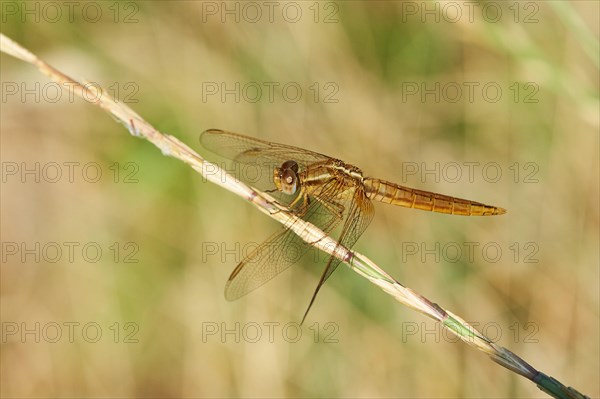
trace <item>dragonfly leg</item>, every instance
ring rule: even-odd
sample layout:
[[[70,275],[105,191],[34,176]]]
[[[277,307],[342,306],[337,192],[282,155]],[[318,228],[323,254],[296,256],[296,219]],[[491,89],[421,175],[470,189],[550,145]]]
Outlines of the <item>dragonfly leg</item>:
[[[302,210],[303,209],[308,209],[311,204],[311,199],[309,195],[304,195],[303,200]]]
[[[288,205],[288,208],[293,209],[300,200],[303,200],[303,204],[302,209],[306,209],[308,195],[307,195],[301,191],[297,197]]]

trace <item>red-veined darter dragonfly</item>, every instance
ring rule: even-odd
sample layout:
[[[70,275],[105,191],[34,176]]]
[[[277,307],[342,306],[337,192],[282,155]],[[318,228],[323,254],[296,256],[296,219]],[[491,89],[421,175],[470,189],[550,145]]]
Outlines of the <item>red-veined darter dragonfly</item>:
[[[506,213],[505,209],[473,201],[406,187],[377,178],[365,177],[360,169],[335,158],[301,148],[266,141],[217,129],[211,129],[201,133],[200,142],[208,150],[233,161],[242,168],[237,177],[254,187],[272,193],[298,217],[312,223],[328,234],[342,223],[337,244],[350,249],[370,223],[374,214],[372,200],[405,207],[454,215],[477,216],[498,215]],[[245,257],[231,273],[225,288],[225,299],[235,300],[254,290],[293,264],[308,250],[309,245],[288,228],[282,228]],[[302,320],[306,317],[322,285],[332,274],[341,261],[332,255],[323,272]],[[286,251],[291,249],[296,252],[293,257]]]

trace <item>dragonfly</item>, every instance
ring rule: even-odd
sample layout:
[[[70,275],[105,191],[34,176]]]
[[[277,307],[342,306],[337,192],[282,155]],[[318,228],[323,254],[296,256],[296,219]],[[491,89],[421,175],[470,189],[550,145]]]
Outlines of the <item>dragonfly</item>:
[[[235,133],[216,129],[208,129],[201,134],[200,143],[208,150],[234,162],[238,178],[256,188],[272,194],[300,219],[311,222],[328,235],[341,226],[336,245],[350,249],[369,225],[374,215],[373,201],[421,210],[454,215],[477,216],[500,215],[507,212],[503,208],[469,200],[411,188],[376,178],[365,176],[359,168],[332,157],[298,147],[266,141]],[[283,227],[252,251],[235,267],[225,286],[225,299],[232,301],[238,299],[261,286],[295,263],[306,253],[310,246],[288,227]],[[322,286],[335,270],[341,261],[334,256],[330,256],[302,319],[303,324]]]

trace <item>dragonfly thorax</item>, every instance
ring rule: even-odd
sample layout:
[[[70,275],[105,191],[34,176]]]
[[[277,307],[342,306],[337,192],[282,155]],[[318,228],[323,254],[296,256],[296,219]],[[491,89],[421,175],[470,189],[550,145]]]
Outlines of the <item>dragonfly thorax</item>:
[[[276,167],[274,170],[274,183],[278,191],[280,191],[286,194],[290,195],[294,194],[297,190],[298,186],[298,166],[297,162],[292,160],[288,160],[281,165],[281,167]]]

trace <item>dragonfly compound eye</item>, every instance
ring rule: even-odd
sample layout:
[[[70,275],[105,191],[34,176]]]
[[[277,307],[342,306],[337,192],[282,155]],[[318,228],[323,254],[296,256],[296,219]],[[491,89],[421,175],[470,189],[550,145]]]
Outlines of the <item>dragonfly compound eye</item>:
[[[288,160],[283,163],[281,167],[282,170],[286,170],[289,169],[296,173],[298,172],[299,167],[297,162],[292,160]]]
[[[285,169],[282,174],[280,182],[281,186],[281,191],[287,194],[295,194],[297,187],[297,176],[294,170],[290,169]]]

